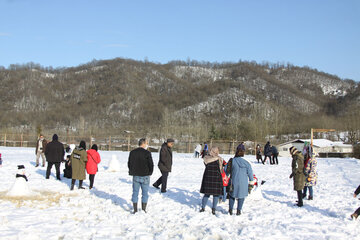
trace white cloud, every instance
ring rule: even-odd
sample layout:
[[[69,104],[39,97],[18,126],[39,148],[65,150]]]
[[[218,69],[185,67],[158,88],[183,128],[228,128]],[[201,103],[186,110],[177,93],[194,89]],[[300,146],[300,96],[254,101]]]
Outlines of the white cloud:
[[[0,37],[7,37],[11,36],[11,34],[6,32],[0,32]]]

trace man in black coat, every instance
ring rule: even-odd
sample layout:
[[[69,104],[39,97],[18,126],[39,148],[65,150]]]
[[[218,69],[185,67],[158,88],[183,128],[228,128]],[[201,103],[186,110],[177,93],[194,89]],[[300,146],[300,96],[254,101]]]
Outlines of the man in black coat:
[[[272,157],[271,146],[269,141],[268,141],[265,146],[264,149],[264,157],[263,164],[265,164],[267,158],[269,158],[270,164],[272,164],[271,155]]]
[[[167,182],[168,176],[171,171],[172,167],[172,152],[171,148],[172,148],[174,144],[174,140],[172,139],[167,139],[167,140],[162,146],[160,152],[160,156],[158,166],[160,170],[162,175],[153,185],[155,188],[159,189],[160,184],[161,186],[161,192],[165,194],[167,187]]]
[[[150,176],[152,175],[154,166],[151,154],[147,149],[148,145],[147,139],[143,138],[139,140],[139,148],[136,149],[130,152],[128,161],[129,175],[133,176],[133,189],[132,200],[135,214],[137,212],[137,208],[139,189],[142,188],[142,210],[146,212],[146,208],[148,200],[148,192],[150,181]]]
[[[57,134],[54,134],[51,142],[47,144],[45,151],[46,160],[48,163],[46,174],[46,179],[49,179],[51,171],[53,165],[55,165],[56,171],[56,176],[58,180],[62,180],[60,178],[60,165],[61,163],[64,159],[64,153],[65,155],[64,147],[62,143],[58,141],[58,137]]]

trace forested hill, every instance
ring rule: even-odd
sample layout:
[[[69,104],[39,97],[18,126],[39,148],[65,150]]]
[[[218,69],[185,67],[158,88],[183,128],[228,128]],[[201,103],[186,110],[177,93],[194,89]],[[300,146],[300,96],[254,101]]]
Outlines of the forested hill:
[[[360,99],[360,91],[359,84],[351,80],[343,80],[335,76],[312,69],[288,65],[284,66],[277,64],[259,64],[252,62],[226,63],[209,63],[173,61],[167,64],[157,64],[145,61],[138,61],[123,59],[94,61],[78,67],[57,69],[47,68],[31,63],[24,65],[12,65],[7,69],[0,69],[0,121],[2,128],[11,128],[34,129],[38,126],[47,129],[71,128],[75,130],[102,132],[127,129],[149,134],[196,135],[205,138],[210,136],[216,138],[240,137],[245,138],[262,138],[268,134],[276,134],[300,132],[310,127],[335,127],[339,129],[346,129],[352,124],[356,124],[353,119],[359,117]]]

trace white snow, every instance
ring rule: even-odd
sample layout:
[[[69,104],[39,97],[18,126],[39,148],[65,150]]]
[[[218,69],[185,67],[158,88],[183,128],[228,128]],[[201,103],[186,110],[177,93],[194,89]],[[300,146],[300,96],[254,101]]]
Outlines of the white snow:
[[[296,196],[289,176],[291,171],[291,160],[287,158],[279,158],[280,164],[276,166],[257,164],[254,156],[245,156],[251,163],[258,179],[267,181],[262,187],[262,197],[251,196],[245,200],[242,216],[231,216],[226,214],[228,207],[227,203],[219,204],[216,216],[212,216],[210,208],[211,198],[205,213],[199,213],[202,196],[199,192],[204,168],[202,160],[193,158],[193,154],[182,154],[174,153],[173,169],[168,182],[168,193],[163,195],[151,187],[147,213],[140,212],[135,215],[131,214],[132,179],[128,174],[127,164],[128,152],[100,152],[102,159],[98,173],[95,178],[94,190],[70,190],[70,179],[56,180],[54,167],[49,181],[45,179],[45,168],[34,168],[35,153],[33,148],[8,148],[0,147],[4,164],[0,171],[0,239],[116,239],[359,239],[360,230],[358,221],[350,221],[350,214],[360,205],[360,201],[351,196],[360,182],[360,161],[353,159],[318,159],[318,184],[314,189],[314,201],[306,201],[303,208],[294,207]],[[18,164],[24,164],[30,179],[27,183],[31,190],[40,194],[38,198],[24,198],[13,199],[6,197],[6,193],[15,180]],[[121,168],[119,172],[109,172],[105,166],[109,166],[113,154],[116,156]],[[156,166],[151,181],[152,183],[161,175]],[[157,165],[158,153],[153,153],[154,164]],[[89,183],[87,179],[84,184],[87,188]],[[231,156],[222,155],[226,160]]]

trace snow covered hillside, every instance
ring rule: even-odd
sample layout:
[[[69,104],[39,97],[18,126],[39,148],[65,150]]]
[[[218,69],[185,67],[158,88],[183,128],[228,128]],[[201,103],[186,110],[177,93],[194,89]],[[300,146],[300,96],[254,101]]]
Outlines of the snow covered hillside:
[[[242,216],[231,216],[227,214],[228,207],[226,203],[219,204],[216,216],[211,215],[211,208],[207,208],[205,213],[199,213],[202,196],[199,192],[204,166],[200,159],[195,159],[189,154],[174,154],[174,166],[168,182],[169,191],[163,195],[151,187],[147,214],[140,212],[135,215],[131,214],[131,204],[132,182],[127,170],[128,152],[101,152],[102,162],[99,166],[99,171],[95,178],[95,189],[69,191],[70,181],[64,177],[61,182],[54,179],[55,168],[49,180],[45,180],[45,168],[34,168],[35,149],[22,148],[1,148],[3,161],[3,165],[0,169],[0,239],[171,239],[359,239],[360,230],[359,221],[353,221],[349,219],[350,214],[360,205],[360,201],[351,196],[360,182],[360,161],[353,159],[318,159],[318,184],[314,189],[314,201],[304,201],[304,208],[293,207],[296,197],[290,178],[291,164],[290,158],[279,158],[280,165],[275,166],[256,164],[254,156],[246,156],[253,164],[254,172],[259,179],[268,181],[262,186],[263,200],[246,199]],[[28,184],[37,195],[23,199],[7,197],[6,194],[15,181],[18,164],[24,164],[29,175]],[[108,165],[114,153],[122,166],[120,172],[107,171]],[[152,179],[153,183],[161,174],[156,167]],[[155,164],[157,164],[158,154],[153,154]],[[222,155],[226,160],[231,156]],[[89,183],[87,179],[85,186]]]

